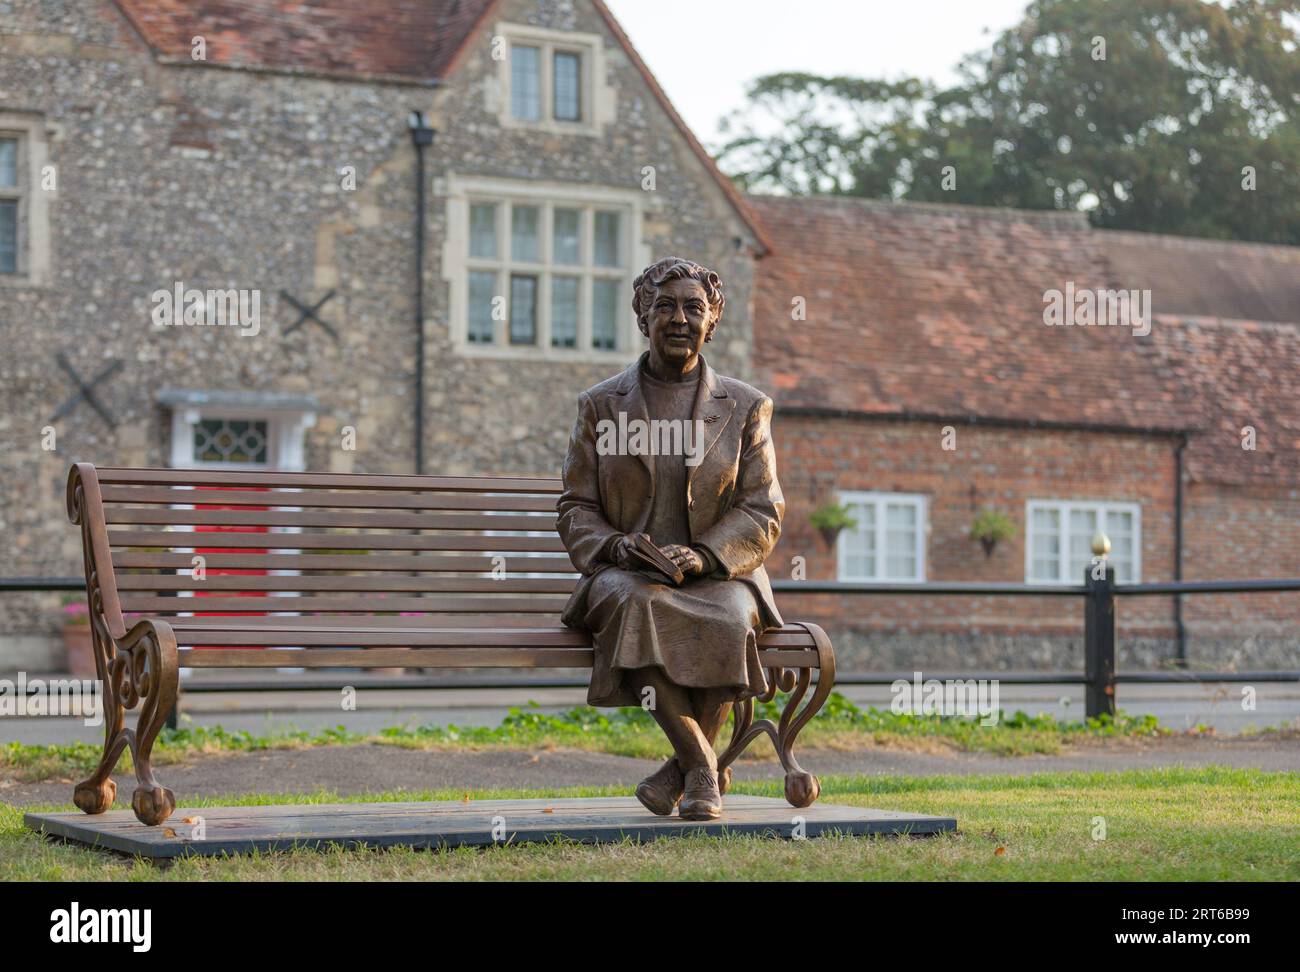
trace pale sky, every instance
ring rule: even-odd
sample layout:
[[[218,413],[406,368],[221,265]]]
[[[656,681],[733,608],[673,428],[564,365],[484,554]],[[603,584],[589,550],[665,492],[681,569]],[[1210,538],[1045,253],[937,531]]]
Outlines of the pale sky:
[[[963,55],[985,48],[997,34],[1018,22],[1029,0],[606,0],[609,7],[694,133],[713,151],[719,143],[716,122],[730,110],[744,105],[744,84],[761,75],[789,70],[888,78],[913,75],[948,84],[956,79],[953,69]]]

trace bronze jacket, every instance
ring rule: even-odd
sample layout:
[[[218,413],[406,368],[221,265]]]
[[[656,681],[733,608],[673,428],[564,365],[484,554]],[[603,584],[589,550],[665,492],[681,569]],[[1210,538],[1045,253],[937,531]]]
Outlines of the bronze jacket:
[[[719,565],[712,577],[741,580],[754,588],[764,620],[770,628],[783,624],[763,565],[778,540],[785,504],[776,474],[775,453],[770,431],[773,402],[760,391],[740,381],[716,374],[701,357],[702,372],[692,416],[704,423],[704,455],[698,465],[688,467],[687,501],[691,543],[708,549]],[[563,622],[581,628],[591,579],[610,565],[610,548],[621,535],[643,531],[649,519],[656,482],[654,455],[600,455],[597,447],[599,422],[606,419],[618,425],[621,411],[626,421],[649,419],[639,376],[648,352],[626,370],[582,393],[563,468],[563,490],[557,504],[559,534],[582,578],[565,608]]]

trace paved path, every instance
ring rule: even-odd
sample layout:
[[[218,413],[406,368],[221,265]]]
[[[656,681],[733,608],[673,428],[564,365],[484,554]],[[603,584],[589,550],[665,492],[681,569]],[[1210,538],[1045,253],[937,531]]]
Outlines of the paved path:
[[[529,752],[509,750],[434,752],[363,744],[197,757],[188,763],[159,767],[160,778],[179,795],[221,796],[248,793],[309,793],[325,790],[341,794],[373,793],[428,788],[472,789],[556,787],[609,784],[630,786],[658,766],[658,762],[570,750]],[[819,774],[851,774],[927,776],[945,774],[1025,774],[1043,771],[1113,771],[1130,768],[1219,765],[1300,772],[1300,737],[1300,733],[1281,740],[1181,738],[1081,746],[1056,756],[1008,757],[966,753],[952,754],[913,753],[873,746],[855,751],[808,750],[800,752],[801,764]],[[21,805],[70,802],[72,781],[21,783],[0,777],[0,801]],[[779,779],[782,773],[776,761],[742,760],[735,769],[739,779]],[[119,803],[127,806],[134,778],[117,775]]]

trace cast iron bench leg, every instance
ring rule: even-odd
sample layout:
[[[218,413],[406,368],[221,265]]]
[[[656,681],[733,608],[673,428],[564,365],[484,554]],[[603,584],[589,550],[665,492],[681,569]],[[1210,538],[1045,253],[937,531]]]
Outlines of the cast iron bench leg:
[[[820,783],[814,775],[802,769],[794,756],[793,749],[797,735],[822,707],[832,691],[835,673],[834,649],[824,631],[815,624],[795,622],[809,632],[819,657],[818,678],[812,697],[799,709],[812,680],[812,668],[793,669],[768,668],[768,690],[762,695],[737,704],[733,709],[733,730],[730,744],[718,761],[719,772],[737,759],[754,739],[766,734],[772,741],[786,774],[784,788],[786,800],[795,808],[810,806],[820,795]],[[777,724],[766,718],[754,722],[754,703],[771,701],[779,691],[791,693]]]
[[[179,671],[175,637],[170,625],[160,621],[144,620],[135,625],[120,642],[109,661],[106,647],[113,643],[96,631],[97,664],[104,685],[106,734],[103,755],[94,774],[74,788],[74,803],[87,814],[98,814],[110,809],[116,795],[116,785],[110,777],[124,750],[130,747],[138,784],[133,794],[132,807],[137,818],[146,825],[156,825],[168,818],[175,808],[175,795],[155,778],[151,763],[152,746],[176,700],[179,689]],[[124,728],[125,711],[141,706],[135,729]]]

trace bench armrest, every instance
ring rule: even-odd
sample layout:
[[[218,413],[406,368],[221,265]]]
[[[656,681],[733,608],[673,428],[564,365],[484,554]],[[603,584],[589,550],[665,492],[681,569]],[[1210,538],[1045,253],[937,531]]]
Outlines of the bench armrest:
[[[92,626],[98,617],[115,643],[126,636],[107,531],[107,525],[97,473],[92,463],[76,463],[70,469],[66,494],[68,515],[72,523],[81,526],[84,570],[86,580],[88,604]]]

